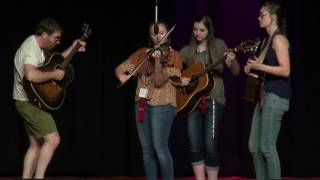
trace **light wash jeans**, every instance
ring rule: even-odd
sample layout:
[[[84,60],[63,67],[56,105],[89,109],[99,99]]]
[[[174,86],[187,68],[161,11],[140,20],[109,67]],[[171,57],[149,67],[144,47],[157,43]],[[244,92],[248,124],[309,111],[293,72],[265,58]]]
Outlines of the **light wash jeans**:
[[[256,105],[253,116],[249,140],[249,149],[252,155],[257,180],[281,179],[281,170],[279,157],[277,151],[277,140],[281,126],[282,118],[284,114],[289,108],[289,100],[287,99],[281,98],[271,93],[266,93],[264,96],[264,104],[261,110],[258,104]]]
[[[144,165],[145,172],[147,180],[156,180],[158,173],[157,171],[159,163],[162,176],[163,180],[173,180],[174,178],[173,162],[170,150],[169,151],[168,142],[169,138],[172,124],[176,114],[176,108],[171,105],[166,105],[152,106],[145,104],[144,121],[142,122],[137,119],[136,121],[138,132],[138,134],[142,148]],[[136,118],[138,115],[138,109],[139,103],[136,103]]]

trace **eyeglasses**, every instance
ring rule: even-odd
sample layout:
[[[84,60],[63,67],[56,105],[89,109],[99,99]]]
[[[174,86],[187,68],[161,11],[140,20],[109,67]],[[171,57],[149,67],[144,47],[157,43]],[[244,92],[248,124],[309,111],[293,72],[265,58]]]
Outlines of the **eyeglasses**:
[[[56,42],[61,41],[61,35],[59,34],[53,34],[49,35],[49,37],[50,38]]]
[[[51,38],[52,38],[56,41],[60,41],[61,40],[61,36],[51,36]]]

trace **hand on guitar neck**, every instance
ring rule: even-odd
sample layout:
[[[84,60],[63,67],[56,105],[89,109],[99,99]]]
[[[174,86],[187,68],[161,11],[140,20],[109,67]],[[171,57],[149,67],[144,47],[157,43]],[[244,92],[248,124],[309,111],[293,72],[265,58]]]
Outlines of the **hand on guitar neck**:
[[[260,48],[260,52],[258,58],[255,54],[257,50],[258,46],[257,45],[253,51],[252,50],[251,57],[249,57],[247,63],[244,68],[244,72],[247,74],[248,74],[253,70],[257,71],[261,71],[261,67],[263,66],[263,62],[265,58],[270,42],[271,42],[270,39],[266,40],[265,38]]]
[[[67,60],[72,58],[77,52],[85,52],[86,50],[86,43],[85,41],[80,39],[76,39],[71,46],[62,53],[62,55],[66,60],[67,58]]]

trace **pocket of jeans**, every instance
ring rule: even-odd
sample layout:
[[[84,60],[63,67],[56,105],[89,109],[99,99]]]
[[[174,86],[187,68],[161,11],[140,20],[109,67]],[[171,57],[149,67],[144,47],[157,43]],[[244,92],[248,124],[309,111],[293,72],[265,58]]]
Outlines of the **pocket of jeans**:
[[[289,100],[285,99],[281,99],[284,101],[281,102],[281,106],[284,112],[287,112],[289,109]]]

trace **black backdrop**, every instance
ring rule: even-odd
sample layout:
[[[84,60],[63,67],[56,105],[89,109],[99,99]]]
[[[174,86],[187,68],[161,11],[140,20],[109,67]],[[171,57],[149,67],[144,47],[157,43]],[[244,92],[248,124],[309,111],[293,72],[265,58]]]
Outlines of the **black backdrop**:
[[[0,17],[1,22],[0,67],[1,124],[0,129],[0,176],[17,176],[21,174],[23,157],[28,145],[27,138],[23,128],[21,118],[14,109],[12,97],[13,67],[14,53],[24,39],[33,32],[34,24],[44,16],[52,16],[63,24],[65,31],[61,45],[56,50],[63,49],[81,35],[82,23],[87,22],[93,29],[93,33],[89,40],[86,53],[76,55],[72,62],[77,75],[68,88],[64,107],[53,113],[56,120],[62,141],[48,168],[48,175],[103,176],[119,175],[138,176],[143,175],[143,169],[140,146],[137,137],[133,115],[133,92],[135,88],[134,78],[121,88],[116,88],[117,81],[113,73],[114,68],[136,49],[146,44],[148,22],[154,19],[154,3],[150,1],[117,1],[113,2],[89,1],[66,1],[58,0],[53,2],[37,1],[10,1],[2,2]],[[318,57],[317,44],[318,36],[316,28],[319,17],[317,10],[312,1],[287,0],[283,2],[289,13],[289,37],[292,47],[292,61],[293,97],[289,111],[284,118],[278,145],[282,167],[282,171],[285,176],[320,176],[319,134],[319,116],[317,110],[318,95],[317,78],[317,63]],[[226,0],[222,1],[214,0],[159,0],[159,17],[169,22],[170,26],[178,24],[172,35],[173,47],[178,50],[189,40],[193,16],[206,13],[213,17],[217,36],[223,38],[230,47],[234,46],[242,40],[256,37],[260,35],[257,19],[259,1],[251,0],[244,1]],[[221,176],[237,175],[242,176],[254,176],[253,168],[247,145],[252,105],[242,100],[244,84],[244,74],[236,78],[225,72],[227,101],[225,118],[221,128],[221,149],[222,155]],[[176,176],[191,176],[192,172],[188,160],[185,119],[176,119],[173,126],[170,141],[170,148],[173,154]],[[245,65],[245,57],[239,56],[240,65]]]

